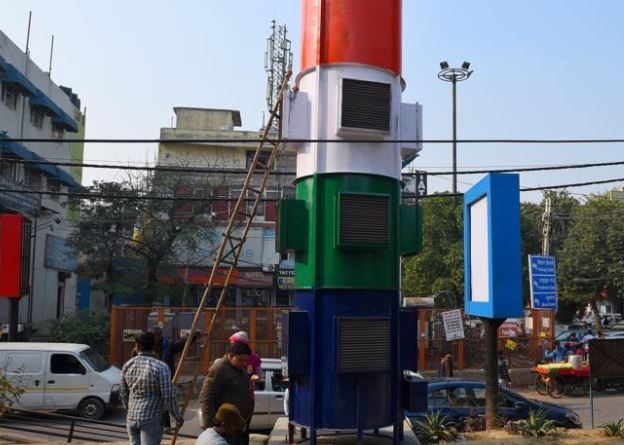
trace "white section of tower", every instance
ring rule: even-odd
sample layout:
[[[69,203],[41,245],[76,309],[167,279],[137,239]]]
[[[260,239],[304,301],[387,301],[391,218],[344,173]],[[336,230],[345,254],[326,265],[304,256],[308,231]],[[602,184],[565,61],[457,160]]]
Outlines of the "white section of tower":
[[[371,174],[385,176],[400,180],[402,159],[420,151],[420,144],[412,143],[383,143],[384,140],[415,140],[421,138],[421,108],[419,104],[401,104],[402,87],[400,77],[388,71],[369,66],[349,64],[333,64],[319,66],[298,75],[296,92],[292,92],[284,99],[284,130],[283,137],[288,139],[355,140],[379,140],[379,143],[373,142],[360,143],[356,142],[307,142],[286,144],[286,150],[297,150],[297,179],[314,174],[343,173]],[[340,127],[341,117],[342,79],[352,79],[390,84],[391,88],[391,101],[390,128],[388,132]]]

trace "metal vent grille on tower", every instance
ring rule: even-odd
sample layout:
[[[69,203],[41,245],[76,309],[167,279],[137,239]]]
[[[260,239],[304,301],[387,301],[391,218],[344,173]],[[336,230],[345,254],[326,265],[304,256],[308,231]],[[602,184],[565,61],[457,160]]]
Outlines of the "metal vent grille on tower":
[[[389,132],[390,128],[391,100],[391,88],[390,84],[384,83],[358,80],[346,78],[342,80],[342,93],[341,128],[353,128]]]
[[[384,195],[373,195],[346,193],[340,193],[339,225],[339,238],[338,242],[339,246],[382,247],[388,244],[389,237],[389,197]]]
[[[337,369],[338,373],[353,373],[386,372],[390,370],[390,321],[386,318],[338,318],[338,346]]]

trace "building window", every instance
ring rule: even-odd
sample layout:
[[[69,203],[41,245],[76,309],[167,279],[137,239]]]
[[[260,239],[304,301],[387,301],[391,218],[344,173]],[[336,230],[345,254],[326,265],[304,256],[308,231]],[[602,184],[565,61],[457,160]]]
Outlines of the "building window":
[[[60,192],[61,186],[60,181],[48,177],[47,182],[47,190],[48,192],[52,192],[54,193],[49,195],[50,199],[52,199],[58,201],[61,197],[55,193]]]
[[[44,115],[43,111],[39,108],[30,106],[30,120],[34,127],[40,129],[43,127]]]
[[[42,183],[42,176],[40,171],[35,169],[30,168],[26,168],[25,171],[26,185],[32,189],[37,190],[41,189]]]
[[[0,178],[2,178],[13,182],[17,182],[18,170],[18,162],[17,164],[16,159],[5,154],[0,156]]]
[[[57,124],[53,124],[52,128],[52,132],[53,138],[58,140],[62,140],[64,136],[64,128],[61,126]]]
[[[260,307],[268,307],[270,304],[270,289],[264,288],[241,288],[241,306]]]
[[[13,110],[17,110],[17,104],[19,93],[16,87],[11,84],[7,83],[2,83],[2,100],[5,105],[9,108]]]
[[[270,158],[271,152],[269,151],[261,151],[259,158],[259,163],[257,163],[256,168],[260,169],[265,168],[268,164]],[[246,150],[246,168],[249,169],[254,158],[255,154],[255,150]]]

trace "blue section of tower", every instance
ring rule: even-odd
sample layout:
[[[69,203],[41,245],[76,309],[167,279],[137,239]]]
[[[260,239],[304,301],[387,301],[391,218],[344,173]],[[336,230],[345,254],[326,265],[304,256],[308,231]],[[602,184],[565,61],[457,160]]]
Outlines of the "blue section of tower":
[[[298,311],[305,311],[309,328],[307,369],[300,375],[291,380],[291,419],[300,424],[307,425],[314,429],[370,429],[396,424],[400,421],[398,394],[399,371],[398,348],[398,325],[399,295],[397,291],[313,289],[296,291],[295,302]],[[338,320],[342,317],[384,318],[390,321],[390,347],[389,368],[387,372],[349,373],[338,373]],[[294,330],[291,326],[291,336]]]

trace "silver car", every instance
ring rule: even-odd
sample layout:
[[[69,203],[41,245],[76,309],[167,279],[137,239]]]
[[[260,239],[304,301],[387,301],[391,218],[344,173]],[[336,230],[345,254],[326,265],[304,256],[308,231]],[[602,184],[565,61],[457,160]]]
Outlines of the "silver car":
[[[287,382],[283,380],[282,367],[282,361],[279,359],[266,359],[262,358],[261,365],[263,374],[262,379],[256,382],[254,413],[250,425],[250,430],[265,430],[273,428],[277,419],[284,416],[284,394],[287,387]],[[198,416],[199,424],[202,425],[203,414],[200,407],[198,411]]]

